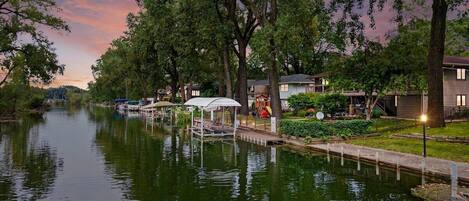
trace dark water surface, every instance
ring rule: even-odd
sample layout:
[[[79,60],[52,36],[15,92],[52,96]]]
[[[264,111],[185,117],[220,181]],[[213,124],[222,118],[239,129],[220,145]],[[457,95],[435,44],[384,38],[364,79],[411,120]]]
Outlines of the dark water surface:
[[[329,163],[325,155],[318,153],[296,153],[284,147],[264,147],[240,141],[210,142],[201,143],[182,131],[166,126],[153,128],[140,119],[124,119],[112,111],[100,108],[70,109],[56,108],[45,114],[43,119],[26,119],[21,123],[1,125],[0,129],[0,200],[190,200],[417,200],[409,194],[411,188],[421,183],[421,177],[401,172],[400,181],[396,181],[396,172],[380,168],[378,177],[375,166],[361,164],[361,170],[357,171],[357,162],[345,160],[342,167],[340,158],[331,157]]]

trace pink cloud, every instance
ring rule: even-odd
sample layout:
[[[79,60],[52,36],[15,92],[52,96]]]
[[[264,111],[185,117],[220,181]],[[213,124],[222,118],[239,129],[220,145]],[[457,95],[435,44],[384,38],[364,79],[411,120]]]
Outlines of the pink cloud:
[[[71,26],[71,33],[60,33],[45,29],[44,31],[55,44],[57,54],[59,55],[59,61],[66,65],[65,75],[57,77],[50,86],[58,86],[66,84],[74,85],[82,88],[86,88],[88,82],[93,80],[91,73],[90,67],[109,46],[112,40],[121,36],[126,29],[126,20],[127,16],[130,12],[135,13],[140,11],[134,0],[59,0],[58,5],[62,11],[57,14]]]

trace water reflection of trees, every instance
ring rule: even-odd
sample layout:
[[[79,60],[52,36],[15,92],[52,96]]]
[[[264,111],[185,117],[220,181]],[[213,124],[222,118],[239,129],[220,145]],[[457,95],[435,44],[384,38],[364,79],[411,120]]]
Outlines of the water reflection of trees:
[[[346,160],[344,166],[340,166],[340,159],[333,158],[329,163],[324,155],[312,154],[300,154],[278,147],[275,163],[270,162],[270,148],[237,141],[236,151],[232,145],[216,142],[206,142],[202,144],[197,141],[192,141],[188,135],[177,134],[171,129],[162,129],[156,126],[153,131],[140,120],[129,120],[103,117],[97,127],[96,136],[96,143],[106,162],[108,171],[114,178],[125,193],[125,198],[141,200],[250,200],[403,200],[414,200],[409,195],[410,188],[419,183],[419,177],[407,175],[402,175],[400,181],[396,181],[395,172],[382,169],[378,177],[373,166],[362,164],[361,171],[356,171],[356,162]]]
[[[43,198],[51,189],[51,187],[55,180],[57,175],[57,169],[60,164],[55,150],[50,147],[46,142],[39,139],[38,127],[44,120],[37,118],[24,118],[22,122],[18,123],[5,124],[1,125],[0,134],[0,200],[11,200],[15,199],[26,200],[37,200]]]

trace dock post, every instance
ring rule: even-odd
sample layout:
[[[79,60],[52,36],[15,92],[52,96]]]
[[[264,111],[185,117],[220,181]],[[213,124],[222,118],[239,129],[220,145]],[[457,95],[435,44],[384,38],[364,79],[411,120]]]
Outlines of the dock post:
[[[396,175],[397,173],[396,180],[399,181],[400,181],[400,157],[398,157],[396,163]]]
[[[457,196],[458,188],[458,171],[457,164],[454,162],[452,162],[450,166],[451,172],[451,198],[452,200],[456,200]]]

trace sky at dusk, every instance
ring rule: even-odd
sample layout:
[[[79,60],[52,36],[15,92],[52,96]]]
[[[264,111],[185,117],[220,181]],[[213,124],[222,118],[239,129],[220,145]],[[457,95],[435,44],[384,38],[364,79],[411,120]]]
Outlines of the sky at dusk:
[[[54,42],[54,46],[60,62],[66,65],[66,69],[63,76],[59,76],[50,86],[71,85],[86,88],[88,82],[93,80],[90,67],[107,48],[112,40],[120,36],[126,29],[126,18],[128,13],[131,12],[137,13],[139,9],[134,0],[59,0],[58,4],[62,11],[58,15],[64,19],[71,26],[71,33],[59,33],[54,31],[46,30],[49,39]]]
[[[46,30],[49,39],[53,41],[58,55],[61,63],[66,65],[66,69],[63,76],[59,76],[50,86],[72,85],[87,89],[87,83],[93,79],[90,67],[109,46],[110,42],[121,35],[126,29],[126,18],[129,12],[137,13],[139,9],[134,0],[59,0],[58,4],[62,11],[59,15],[71,26],[71,33],[62,33]],[[366,34],[369,38],[381,41],[385,41],[385,34],[396,28],[396,24],[392,19],[396,14],[388,4],[382,12],[376,13],[376,25],[375,29],[370,29],[367,25]],[[366,25],[369,20],[366,15],[361,18]],[[421,13],[429,13],[425,11]],[[428,11],[430,9],[423,9]]]

